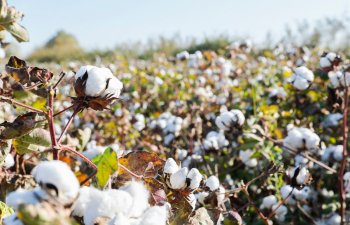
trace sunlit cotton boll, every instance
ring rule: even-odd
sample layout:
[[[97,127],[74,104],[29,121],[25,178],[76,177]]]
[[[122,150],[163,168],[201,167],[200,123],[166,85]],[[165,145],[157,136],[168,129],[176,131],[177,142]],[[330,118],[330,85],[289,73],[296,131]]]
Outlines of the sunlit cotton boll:
[[[167,219],[167,210],[166,206],[153,206],[146,210],[144,214],[143,214],[141,218],[141,223],[138,225],[166,225]]]
[[[100,193],[100,191],[99,190],[92,187],[82,186],[79,191],[79,196],[77,200],[74,205],[74,209],[73,210],[72,215],[80,217],[83,217],[85,211],[91,199],[93,199],[92,195],[99,195]]]
[[[297,167],[293,168],[291,168],[287,171],[287,175],[291,178],[290,179],[296,178],[295,179],[298,185],[304,185],[308,182],[310,175],[309,171],[304,167],[300,168],[301,167]]]
[[[242,126],[244,124],[245,118],[244,114],[239,110],[235,109],[234,109],[230,111],[225,111],[220,114],[216,119],[215,122],[218,127],[223,130],[227,131],[231,129],[234,127],[238,128]]]
[[[283,199],[287,199],[285,201],[287,204],[294,205],[296,204],[295,193],[299,192],[298,191],[298,190],[294,188],[289,185],[283,185],[280,189],[281,194]]]
[[[133,200],[132,206],[130,211],[129,212],[129,217],[140,217],[145,210],[149,207],[148,198],[149,200],[149,192],[143,184],[139,182],[133,181],[131,181],[120,188],[120,190],[123,190],[127,192],[132,196]]]
[[[170,182],[172,190],[173,189],[181,189],[185,187],[186,185],[186,180],[188,172],[188,168],[184,167],[179,170],[171,175],[170,178]]]
[[[313,150],[318,149],[319,144],[320,140],[319,136],[309,129],[305,128],[299,128],[295,127],[291,129],[290,129],[286,138],[284,139],[283,144],[286,148],[291,148],[292,150],[296,150],[305,148],[312,151]]]
[[[131,208],[133,203],[133,199],[130,194],[124,191],[112,189],[107,191],[100,191],[96,192],[92,195],[88,204],[86,207],[84,214],[84,223],[87,225],[94,225],[98,218],[105,217],[111,219],[118,213],[122,213],[125,214],[129,212]]]
[[[254,151],[249,149],[245,150],[240,150],[239,152],[239,156],[244,164],[248,167],[253,167],[257,166],[258,161],[257,160],[256,158],[251,158],[254,153]]]
[[[37,188],[33,190],[27,190],[19,188],[19,189],[8,194],[6,198],[6,203],[7,205],[15,210],[18,210],[19,206],[23,204],[30,204],[34,205],[40,202],[41,201],[39,193],[41,192],[40,188]]]
[[[334,113],[327,115],[327,116],[323,122],[322,123],[323,126],[326,127],[335,127],[339,125],[341,120],[342,120],[343,116],[341,113]]]
[[[296,68],[293,75],[291,76],[290,81],[296,89],[300,90],[304,90],[308,88],[313,80],[314,80],[314,76],[313,72],[304,66],[301,66]]]
[[[79,191],[79,183],[76,177],[69,167],[64,162],[60,161],[52,160],[54,161],[50,161],[42,162],[35,167],[32,172],[33,176],[36,181],[49,195],[58,199],[64,205],[72,203],[78,195]],[[54,188],[52,191],[52,185]]]
[[[219,189],[220,185],[219,179],[215,176],[214,175],[210,176],[207,180],[206,179],[205,186],[209,188],[210,191],[217,191],[215,190]]]
[[[221,132],[212,131],[208,133],[204,141],[203,142],[203,148],[206,150],[218,150],[229,145],[229,143],[227,139],[226,141],[225,135]]]
[[[171,174],[172,174],[178,171],[179,169],[179,167],[173,158],[168,158],[165,163],[164,168],[164,173]]]
[[[11,154],[8,154],[5,159],[4,165],[6,169],[8,169],[14,166],[15,163],[14,158]]]
[[[108,225],[131,225],[130,219],[125,215],[121,213],[118,213],[113,219],[108,222]]]
[[[342,159],[343,150],[343,146],[341,145],[332,146],[334,145],[327,147],[322,153],[321,157],[322,161],[327,162],[331,159],[333,159],[337,161],[341,161]]]
[[[329,53],[323,54],[320,59],[320,64],[321,68],[330,67],[337,56],[336,53],[330,52]]]
[[[265,197],[264,197],[260,206],[260,209],[271,209],[272,206],[277,203],[277,199],[274,195],[270,195]]]
[[[202,180],[203,179],[203,175],[197,170],[199,169],[193,168],[189,171],[189,172],[187,176],[188,179],[190,179],[190,183],[189,187],[192,191],[193,190],[199,187]]]

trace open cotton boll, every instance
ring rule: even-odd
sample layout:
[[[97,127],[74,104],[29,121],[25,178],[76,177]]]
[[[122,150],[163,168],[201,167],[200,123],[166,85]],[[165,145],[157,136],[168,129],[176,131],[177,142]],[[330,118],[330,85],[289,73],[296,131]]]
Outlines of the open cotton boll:
[[[83,217],[85,211],[87,207],[87,206],[92,198],[93,195],[98,195],[100,191],[92,187],[82,186],[79,191],[79,196],[76,202],[75,202],[73,210],[72,215],[80,217]]]
[[[220,183],[218,178],[215,176],[213,175],[209,177],[205,183],[205,184],[210,190],[211,191],[215,191],[220,187]]]
[[[108,225],[131,225],[130,220],[128,217],[121,213],[118,213],[113,219],[108,222]]]
[[[193,190],[198,188],[199,187],[201,182],[203,178],[203,175],[197,170],[199,169],[193,168],[189,171],[188,176],[186,177],[190,179],[190,183],[189,188]]]
[[[310,150],[318,149],[319,143],[320,143],[320,139],[319,136],[309,129],[305,128],[299,128],[299,129],[303,135],[303,139],[305,142],[306,148]]]
[[[7,170],[8,169],[14,166],[15,162],[13,156],[10,154],[8,154],[5,159],[4,166]]]
[[[334,213],[331,217],[327,219],[327,225],[340,225],[341,223],[341,216],[339,215],[340,214]]]
[[[132,196],[133,200],[132,204],[131,209],[128,213],[129,217],[137,217],[141,216],[144,211],[149,207],[149,201],[148,203],[149,196],[149,192],[146,188],[143,183],[134,181],[132,181],[127,183],[119,189],[127,192]]]
[[[323,126],[326,127],[335,127],[339,125],[343,116],[341,113],[334,113],[327,115],[327,116],[323,122],[322,123]]]
[[[182,51],[182,52],[177,53],[176,58],[179,60],[187,60],[188,59],[190,54],[186,51]]]
[[[229,130],[233,127],[240,127],[244,124],[245,118],[244,114],[239,110],[234,109],[234,110],[229,111],[225,111],[220,114],[216,119],[215,122],[218,127],[223,130]]]
[[[281,194],[283,199],[286,199],[288,196],[288,199],[284,201],[288,204],[293,205],[297,204],[296,203],[295,197],[294,195],[297,191],[297,189],[293,189],[295,190],[292,189],[294,188],[289,185],[283,185],[280,189]]]
[[[344,183],[344,188],[346,192],[350,192],[350,172],[346,172],[343,177]]]
[[[350,72],[343,72],[341,76],[338,76],[340,84],[343,87],[350,86]]]
[[[290,179],[296,178],[295,179],[298,185],[304,185],[308,182],[310,175],[309,171],[304,167],[300,168],[301,167],[297,167],[293,168],[291,168],[287,171],[287,175],[291,178]]]
[[[294,164],[296,167],[299,166],[306,166],[309,162],[309,160],[301,155],[299,154],[297,154],[294,158]]]
[[[84,220],[84,224],[87,225],[94,225],[96,221],[99,217],[103,217],[111,219],[114,217],[115,213],[117,213],[114,209],[115,205],[114,203],[114,199],[113,199],[104,192],[100,191],[99,191],[90,196],[92,197],[91,198],[86,207],[83,218]]]
[[[320,64],[321,68],[324,68],[332,66],[332,64],[330,60],[326,57],[321,57],[320,60]]]
[[[298,149],[302,148],[304,144],[303,141],[303,136],[301,132],[296,128],[292,128],[292,129],[288,131],[288,135],[287,136],[283,141],[283,145],[290,148],[295,149],[295,150]]]
[[[86,75],[84,74],[88,72],[93,68],[97,68],[97,67],[90,65],[84,65],[86,66],[81,66],[79,70],[76,72],[75,77],[76,81],[79,77],[80,78],[84,75]]]
[[[116,98],[118,98],[120,95],[121,91],[123,88],[123,83],[121,82],[115,77],[113,75],[110,71],[109,69],[103,68],[109,71],[111,77],[108,78],[106,82],[108,83],[108,85],[104,92],[103,92],[102,96],[112,96]]]
[[[23,204],[31,204],[33,205],[39,203],[41,199],[37,197],[39,196],[34,193],[40,189],[38,188],[37,188],[33,190],[27,190],[19,188],[19,189],[8,194],[6,198],[6,203],[7,205],[15,210],[18,210],[19,206]]]
[[[167,210],[166,206],[153,206],[146,210],[144,214],[142,215],[140,224],[138,225],[166,225],[167,221]]]
[[[187,200],[188,202],[191,206],[193,210],[195,209],[197,201],[196,196],[192,193],[191,193],[187,196]]]
[[[296,68],[294,73],[290,79],[290,80],[295,88],[299,90],[303,90],[307,89],[310,85],[310,83],[314,80],[314,76],[313,72],[304,66],[301,66]]]
[[[92,67],[91,69],[87,71],[88,76],[87,79],[85,89],[85,93],[87,96],[94,97],[101,96],[101,95],[105,90],[108,77],[109,78],[113,78],[113,74],[112,73],[109,69],[105,68]]]
[[[173,158],[168,158],[165,163],[164,168],[164,173],[171,174],[172,174],[178,171],[179,169],[179,167]]]
[[[239,156],[244,164],[249,167],[255,167],[257,164],[257,159],[255,158],[251,158],[251,157],[254,153],[254,151],[249,149],[245,150],[246,151],[240,150],[239,152]]]
[[[76,198],[78,196],[80,184],[74,174],[68,166],[68,165],[61,161],[54,160],[50,161],[42,162],[35,167],[32,172],[34,178],[46,192],[53,197],[55,197],[64,205],[72,203]],[[43,187],[48,187],[48,185],[52,185],[55,189],[55,193],[51,193],[53,191]],[[53,194],[57,196],[52,196]]]
[[[113,204],[113,208],[114,212],[122,213],[126,215],[128,214],[130,210],[133,205],[133,197],[129,192],[122,190],[111,189],[109,190],[104,191],[104,194],[110,197],[111,200],[112,198]],[[148,198],[147,201],[148,203]]]
[[[279,221],[284,221],[285,219],[286,214],[287,216],[288,211],[287,207],[283,205],[278,206],[280,205],[277,203],[272,206],[272,210],[275,211],[275,218]]]
[[[17,214],[12,214],[12,215],[5,217],[2,222],[3,222],[3,225],[24,225],[21,220],[18,219],[16,215]]]
[[[277,203],[277,199],[274,195],[270,195],[265,197],[264,197],[262,201],[262,204],[260,205],[260,209],[271,209],[272,206]]]
[[[209,195],[209,193],[207,192],[198,192],[200,193],[196,193],[195,196],[197,200],[200,204],[205,205],[204,201]]]
[[[173,189],[181,189],[185,187],[186,185],[186,180],[188,172],[188,168],[186,167],[184,167],[179,170],[171,175],[170,178],[170,182],[172,190]]]
[[[226,198],[226,189],[221,185],[220,185],[218,190],[216,194],[217,194],[217,200],[218,204],[219,204],[223,203]]]

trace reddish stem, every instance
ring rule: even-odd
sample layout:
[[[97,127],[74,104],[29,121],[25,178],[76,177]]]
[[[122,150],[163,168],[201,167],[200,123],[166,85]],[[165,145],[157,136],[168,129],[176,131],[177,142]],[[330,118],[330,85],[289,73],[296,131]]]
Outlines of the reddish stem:
[[[340,203],[340,207],[341,225],[344,225],[345,221],[344,222],[345,216],[345,198],[346,200],[343,178],[346,166],[347,150],[347,130],[348,132],[347,125],[348,104],[348,88],[345,83],[344,99],[343,120],[342,128],[343,136],[343,151],[341,164],[340,169],[338,175],[338,183],[339,191]],[[344,77],[345,82],[346,84],[346,80]]]
[[[80,105],[77,105],[73,113],[69,119],[62,132],[59,138],[58,137],[57,143],[60,144],[64,135],[68,129],[72,122],[75,116],[81,109]]]
[[[94,172],[90,175],[84,180],[80,183],[80,185],[84,185],[87,181],[91,179],[96,175],[97,171],[97,166],[89,159],[81,153],[68,146],[61,146],[60,150],[61,149],[63,151],[68,151],[74,154],[84,160],[88,165],[94,169]]]
[[[51,140],[51,144],[53,152],[53,156],[54,160],[58,160],[59,158],[59,156],[58,151],[59,151],[57,142],[56,137],[54,126],[53,115],[53,105],[54,91],[50,88],[49,92],[48,107],[48,109],[49,107],[47,116],[48,118],[48,123]]]
[[[75,107],[75,104],[72,104],[72,105],[54,114],[53,117],[55,117],[64,112]]]

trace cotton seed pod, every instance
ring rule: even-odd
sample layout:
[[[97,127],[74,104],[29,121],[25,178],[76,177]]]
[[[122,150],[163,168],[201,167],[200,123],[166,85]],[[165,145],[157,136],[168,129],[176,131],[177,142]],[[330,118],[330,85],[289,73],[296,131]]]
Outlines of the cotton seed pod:
[[[187,178],[189,182],[190,183],[186,185],[192,190],[194,190],[198,188],[199,187],[202,180],[203,176],[198,170],[199,169],[193,168],[189,171],[189,172],[187,176]]]
[[[220,187],[220,183],[218,178],[215,176],[213,175],[209,177],[205,183],[205,184],[209,189],[211,191],[215,191]]]
[[[234,109],[234,110],[222,112],[216,119],[215,122],[218,127],[223,130],[227,131],[232,129],[233,128],[240,128],[244,124],[245,118],[244,114],[239,110]]]
[[[300,66],[295,69],[294,73],[290,79],[290,81],[296,89],[300,90],[304,90],[308,88],[313,80],[314,80],[314,76],[313,72],[304,66]]]
[[[320,66],[323,71],[328,72],[332,70],[333,70],[334,67],[339,65],[342,61],[341,57],[335,53],[333,52],[325,52],[321,55],[320,62]]]
[[[188,168],[187,167],[183,167],[185,168],[182,168],[170,176],[170,184],[172,189],[181,189],[185,187],[186,187],[186,180],[188,172]]]
[[[82,66],[79,70],[75,75],[75,80],[74,87],[77,97],[73,100],[83,103],[85,107],[89,107],[98,110],[102,110],[119,98],[123,85],[112,73],[108,68],[101,68],[89,65],[85,66]]]
[[[77,179],[74,174],[68,166],[68,165],[61,161],[50,161],[42,162],[33,169],[32,174],[35,180],[46,193],[48,196],[57,200],[64,205],[69,205],[75,201],[78,196],[79,190],[79,183]]]

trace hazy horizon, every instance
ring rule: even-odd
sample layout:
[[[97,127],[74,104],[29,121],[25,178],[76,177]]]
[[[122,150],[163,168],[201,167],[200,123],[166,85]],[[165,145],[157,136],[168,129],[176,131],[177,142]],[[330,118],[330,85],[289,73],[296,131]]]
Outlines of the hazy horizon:
[[[50,1],[38,0],[33,5],[30,1],[15,0],[9,1],[9,5],[13,5],[25,14],[22,23],[28,30],[30,35],[30,42],[19,44],[22,54],[26,55],[43,44],[60,30],[73,34],[78,40],[82,47],[87,50],[112,48],[119,44],[139,41],[145,42],[149,39],[161,36],[170,37],[177,34],[184,38],[192,37],[200,39],[206,36],[213,36],[219,34],[234,36],[248,37],[255,42],[263,41],[269,32],[273,38],[278,39],[285,31],[286,25],[293,25],[306,21],[311,24],[326,17],[340,17],[346,14],[350,2],[343,0],[335,2],[328,0],[312,0],[305,2],[301,0],[291,1],[276,1],[270,0],[264,1],[250,0],[246,1],[224,0],[214,2],[209,0],[179,0],[175,3],[165,0],[153,0],[141,2],[133,0],[125,2],[121,1],[106,0],[102,3],[95,0],[57,1]]]

